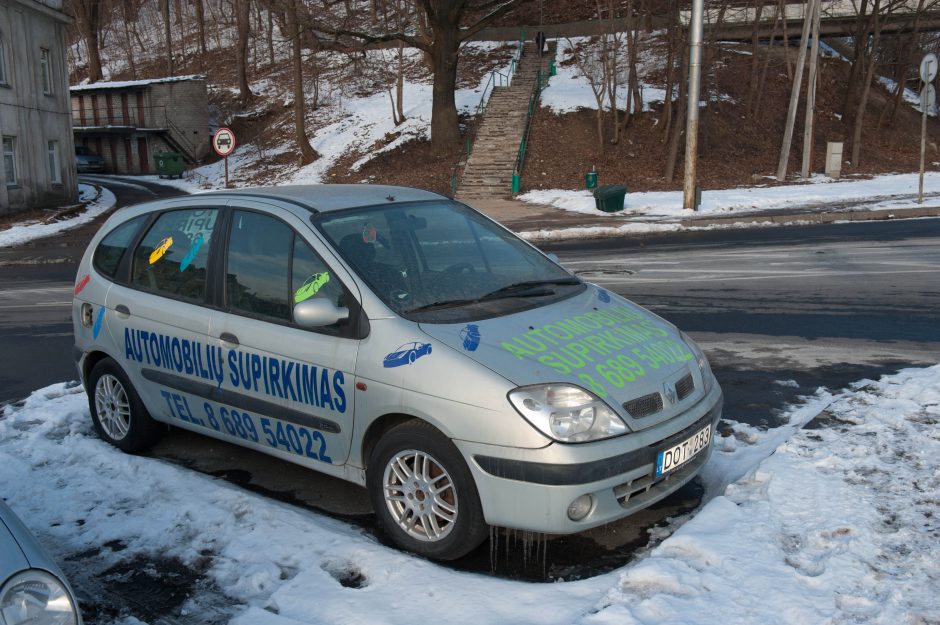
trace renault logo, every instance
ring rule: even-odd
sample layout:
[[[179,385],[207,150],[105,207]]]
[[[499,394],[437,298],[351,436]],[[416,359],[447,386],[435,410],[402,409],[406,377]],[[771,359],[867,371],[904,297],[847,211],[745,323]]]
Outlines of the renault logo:
[[[669,383],[664,383],[663,386],[664,395],[667,399],[670,404],[675,404],[677,399],[676,391],[673,385]]]

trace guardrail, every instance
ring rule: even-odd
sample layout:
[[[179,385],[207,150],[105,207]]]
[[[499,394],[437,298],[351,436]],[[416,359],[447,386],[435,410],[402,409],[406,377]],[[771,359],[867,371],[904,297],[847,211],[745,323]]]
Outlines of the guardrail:
[[[529,100],[523,135],[521,139],[512,175],[511,190],[512,195],[518,195],[521,185],[521,174],[524,166],[528,140],[532,121],[542,91],[547,85],[554,68],[558,37],[556,37],[555,47],[550,58],[547,71],[539,70]]]
[[[517,50],[512,59],[508,68],[503,72],[496,70],[491,71],[485,85],[479,102],[475,110],[477,116],[485,114],[489,99],[494,88],[511,86],[513,78],[523,55],[525,43],[525,30],[521,31]],[[457,160],[452,171],[451,183],[452,195],[456,195],[456,190],[459,183],[461,162],[466,163],[471,155],[476,132],[476,127],[469,132],[465,142],[465,156]]]

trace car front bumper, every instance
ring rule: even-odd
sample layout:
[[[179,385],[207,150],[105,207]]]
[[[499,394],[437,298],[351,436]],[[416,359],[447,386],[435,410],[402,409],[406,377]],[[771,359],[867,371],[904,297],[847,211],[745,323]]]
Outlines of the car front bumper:
[[[710,457],[717,423],[721,416],[724,396],[716,383],[711,392],[683,413],[668,421],[642,431],[595,443],[569,445],[556,443],[540,449],[523,449],[454,441],[467,460],[478,490],[487,523],[497,526],[553,534],[576,533],[628,516],[653,504],[677,490],[693,478]],[[655,477],[656,456],[659,452],[692,436],[708,424],[712,428],[708,446],[679,468],[659,478]],[[593,501],[590,512],[582,520],[574,521],[567,516],[568,506],[577,498],[590,493]]]

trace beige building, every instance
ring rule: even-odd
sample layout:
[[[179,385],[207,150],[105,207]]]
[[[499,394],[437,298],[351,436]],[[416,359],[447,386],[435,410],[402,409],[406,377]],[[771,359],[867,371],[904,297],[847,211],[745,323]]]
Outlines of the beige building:
[[[2,138],[3,182],[0,186],[0,215],[28,208],[54,206],[77,202],[77,184],[73,152],[65,46],[65,26],[71,21],[62,11],[62,0],[0,0],[0,134]]]
[[[144,80],[94,83],[71,87],[71,112],[76,144],[86,146],[105,160],[105,172],[128,174],[156,173],[153,154],[169,151],[180,153],[187,162],[194,163],[204,158],[210,150],[207,89],[205,76],[195,75]]]

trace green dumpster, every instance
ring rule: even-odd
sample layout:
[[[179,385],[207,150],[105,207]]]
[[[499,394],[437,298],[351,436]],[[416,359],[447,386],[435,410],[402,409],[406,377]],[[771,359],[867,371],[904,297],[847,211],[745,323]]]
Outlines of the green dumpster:
[[[181,154],[174,152],[161,152],[154,154],[154,161],[156,164],[158,173],[161,178],[166,178],[181,177],[184,169],[184,162]]]
[[[627,189],[622,185],[604,185],[595,189],[593,193],[597,209],[608,213],[620,211],[624,209],[624,202]]]

